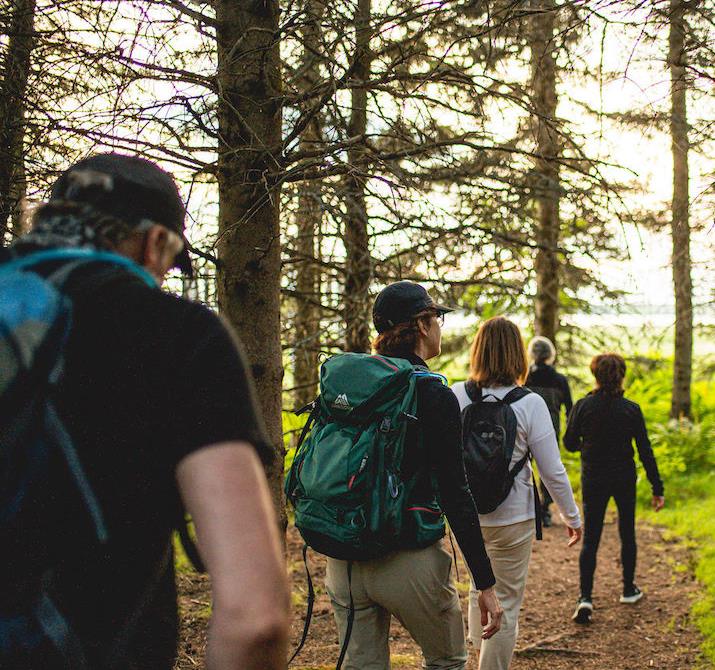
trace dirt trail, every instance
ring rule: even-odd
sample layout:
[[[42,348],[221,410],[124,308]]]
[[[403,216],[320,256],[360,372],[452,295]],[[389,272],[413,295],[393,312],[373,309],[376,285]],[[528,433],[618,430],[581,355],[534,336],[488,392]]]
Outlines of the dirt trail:
[[[687,670],[704,667],[698,653],[699,638],[688,616],[691,601],[698,589],[689,566],[689,554],[680,544],[667,540],[667,532],[642,525],[638,530],[639,554],[637,582],[646,595],[634,606],[619,605],[620,571],[617,529],[612,519],[605,526],[599,557],[594,593],[595,614],[593,623],[587,627],[576,626],[570,619],[578,592],[578,551],[566,549],[564,527],[547,528],[543,542],[535,543],[524,607],[520,621],[520,635],[512,670],[634,670],[638,669]],[[337,636],[328,601],[323,588],[324,559],[312,552],[310,563],[318,594],[308,642],[291,670],[332,670],[338,655]],[[181,576],[180,581],[182,616],[182,647],[177,669],[204,667],[201,662],[209,598],[206,580],[192,576]],[[296,643],[302,632],[306,590],[305,576],[300,553],[301,541],[295,530],[289,532],[289,567],[292,582],[294,607],[292,642]],[[392,667],[396,670],[418,670],[422,667],[419,650],[398,623],[393,623],[391,634]],[[468,581],[466,571],[460,557],[458,586],[466,620]],[[476,653],[471,648],[468,670],[477,670]]]

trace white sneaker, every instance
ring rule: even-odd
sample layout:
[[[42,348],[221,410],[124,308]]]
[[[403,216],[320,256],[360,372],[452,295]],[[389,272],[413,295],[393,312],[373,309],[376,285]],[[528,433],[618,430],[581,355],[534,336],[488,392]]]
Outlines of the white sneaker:
[[[591,600],[587,598],[580,598],[572,618],[576,623],[583,624],[589,624],[593,613],[593,605]]]
[[[635,585],[630,589],[626,590],[620,598],[620,603],[627,604],[633,604],[639,601],[643,597],[643,593]]]

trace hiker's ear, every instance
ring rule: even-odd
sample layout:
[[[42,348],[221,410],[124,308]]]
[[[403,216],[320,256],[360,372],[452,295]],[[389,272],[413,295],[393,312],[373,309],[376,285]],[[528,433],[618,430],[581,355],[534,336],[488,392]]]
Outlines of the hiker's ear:
[[[173,263],[173,261],[180,248],[176,246],[176,240],[177,236],[163,226],[157,224],[152,226],[145,232],[141,263],[146,268],[161,282]]]
[[[428,336],[430,329],[430,318],[421,317],[417,319],[417,325],[419,333],[424,336]]]

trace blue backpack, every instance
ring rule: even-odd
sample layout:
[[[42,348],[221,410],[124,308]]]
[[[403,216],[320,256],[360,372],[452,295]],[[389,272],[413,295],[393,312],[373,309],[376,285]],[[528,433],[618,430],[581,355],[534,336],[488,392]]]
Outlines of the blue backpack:
[[[44,645],[55,646],[71,668],[87,667],[82,648],[51,597],[52,561],[51,530],[47,514],[49,507],[63,500],[61,491],[75,490],[86,509],[97,543],[106,543],[108,534],[103,515],[71,440],[55,408],[54,397],[63,369],[64,350],[72,325],[72,301],[65,291],[66,284],[80,268],[97,267],[101,277],[132,273],[154,288],[157,284],[149,273],[129,259],[115,254],[88,250],[63,249],[38,252],[0,264],[0,531],[2,595],[0,606],[0,666],[6,667],[6,659],[12,659],[9,667],[24,667],[23,661]]]

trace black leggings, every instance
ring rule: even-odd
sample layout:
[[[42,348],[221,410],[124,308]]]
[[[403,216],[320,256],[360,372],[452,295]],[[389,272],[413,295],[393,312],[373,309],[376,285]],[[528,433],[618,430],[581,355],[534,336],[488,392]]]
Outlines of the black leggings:
[[[585,523],[584,538],[579,560],[581,596],[590,598],[592,594],[593,578],[596,566],[596,557],[603,527],[603,523],[607,505],[612,496],[615,500],[618,511],[618,526],[621,543],[621,556],[624,590],[633,585],[637,550],[635,532],[636,479],[635,468],[626,466],[623,471],[602,473],[596,472],[582,472],[582,489]]]

